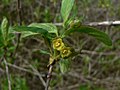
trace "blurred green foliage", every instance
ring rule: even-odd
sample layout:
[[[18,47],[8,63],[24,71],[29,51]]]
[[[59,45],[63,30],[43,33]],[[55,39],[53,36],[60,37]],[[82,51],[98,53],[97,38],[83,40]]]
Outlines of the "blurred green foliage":
[[[11,76],[11,80],[12,90],[29,90],[29,88],[28,87],[25,79],[21,77],[17,76]],[[8,83],[7,78],[3,78],[2,81],[2,90],[8,90]]]
[[[120,28],[118,27],[99,27],[101,30],[106,32],[109,34],[113,41],[113,46],[109,47],[105,46],[104,45],[99,43],[92,38],[90,38],[94,40],[90,40],[86,35],[77,34],[77,33],[67,43],[71,42],[72,46],[77,48],[78,49],[82,48],[91,51],[90,53],[83,55],[79,56],[72,61],[71,62],[73,66],[71,71],[74,71],[73,75],[74,74],[78,74],[79,76],[83,75],[86,80],[88,75],[92,76],[95,78],[100,78],[102,82],[103,81],[109,84],[101,84],[101,88],[99,84],[100,83],[94,84],[86,83],[84,86],[83,82],[79,82],[80,78],[75,78],[78,76],[75,76],[71,77],[70,75],[66,73],[66,75],[60,73],[60,67],[56,66],[58,68],[54,71],[56,72],[54,77],[51,83],[53,90],[57,87],[63,87],[63,89],[77,83],[80,83],[80,85],[71,90],[77,89],[80,90],[108,90],[112,88],[114,90],[118,90],[120,89],[119,84],[120,86],[120,82],[116,80],[120,75],[120,59],[119,55],[120,47]],[[120,20],[120,1],[118,0],[76,0],[76,5],[78,8],[77,18],[81,16],[83,23],[87,23],[92,21],[116,20]],[[23,0],[22,5],[22,19],[23,24],[28,24],[32,22],[54,22],[54,23],[63,21],[62,20],[60,16],[60,0],[40,0],[42,1],[36,0]],[[32,52],[32,49],[40,49],[41,47],[46,49],[47,47],[43,45],[42,40],[39,43],[37,42],[38,38],[32,37],[36,39],[37,45],[36,44],[34,48],[28,48],[31,44],[33,47],[35,43],[33,41],[29,43],[29,38],[25,40],[28,44],[24,46],[26,43],[22,42],[20,49],[18,53],[24,60],[18,59],[18,61],[14,60],[15,59],[10,59],[10,62],[14,63],[18,65],[22,66],[26,65],[26,61],[30,62],[36,69],[40,71],[41,72],[46,70],[42,69],[47,67],[46,66],[48,57],[41,54],[37,52],[35,54],[31,54],[29,55],[26,49],[23,49],[27,47],[27,48],[29,52]],[[30,74],[28,74],[24,76],[25,78],[18,77],[14,76],[11,76],[12,82],[12,90],[17,90],[19,87],[19,90],[30,90],[32,89],[29,89],[34,87],[35,90],[39,90],[42,86],[41,84],[37,85],[40,80],[36,79],[36,77]],[[10,20],[10,24],[17,24],[17,14],[16,1],[14,0],[0,0],[0,23],[2,20],[3,16],[7,16]],[[2,84],[3,90],[8,90],[7,80],[6,78],[2,78]],[[13,52],[15,46],[11,45],[9,51]],[[3,51],[4,50],[0,49],[0,58],[2,55]],[[113,53],[115,54],[102,55],[101,52],[104,54],[105,53]],[[104,79],[111,78],[112,76],[112,79],[108,81]],[[28,85],[26,84],[29,82],[33,82],[32,84]],[[96,52],[96,54],[92,54],[92,50]],[[81,44],[80,39],[83,39],[83,42]],[[91,83],[95,82],[88,79]],[[75,45],[74,42],[79,42]],[[38,44],[40,48],[35,48],[37,47]],[[21,48],[23,44],[23,48]],[[20,53],[24,53],[24,55],[22,54]],[[22,74],[21,72],[18,74]],[[73,14],[72,12],[71,15]],[[79,48],[76,47],[78,46]]]

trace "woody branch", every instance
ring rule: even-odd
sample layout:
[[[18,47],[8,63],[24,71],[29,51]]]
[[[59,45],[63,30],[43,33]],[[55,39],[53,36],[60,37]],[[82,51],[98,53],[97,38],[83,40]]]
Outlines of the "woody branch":
[[[94,22],[86,23],[83,25],[92,26],[119,26],[120,25],[120,21],[104,21],[100,22]],[[63,24],[61,23],[53,23],[57,26],[61,26]]]

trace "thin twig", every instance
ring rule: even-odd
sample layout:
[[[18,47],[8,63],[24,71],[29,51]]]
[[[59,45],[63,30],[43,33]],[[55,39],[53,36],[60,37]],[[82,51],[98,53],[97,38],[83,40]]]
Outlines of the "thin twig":
[[[18,18],[18,25],[22,25],[22,20],[21,11],[22,7],[21,4],[21,0],[17,0],[17,6]]]
[[[33,70],[33,71],[37,73],[39,78],[41,81],[44,87],[46,87],[46,84],[40,73],[31,65],[30,66]]]
[[[0,58],[0,61],[1,63],[4,57],[4,55]]]
[[[105,21],[101,22],[93,22],[86,25],[93,26],[115,26],[120,25],[120,21]]]
[[[4,74],[4,71],[1,67],[0,69],[0,76],[3,72]]]
[[[33,73],[33,72],[29,70],[18,66],[10,63],[7,63],[7,65],[14,68],[25,72],[32,73]]]
[[[93,22],[84,24],[82,25],[93,26],[119,26],[120,25],[120,21],[104,21],[100,22]],[[62,23],[53,23],[57,26],[62,26]]]
[[[47,80],[45,90],[48,90],[51,78],[53,67],[53,65],[50,65],[49,67],[49,71],[47,76]]]
[[[22,7],[21,4],[21,0],[17,0],[17,6],[18,18],[18,24],[19,26],[22,25],[22,18],[21,11]],[[15,55],[18,49],[20,41],[21,33],[16,32],[18,33],[16,33],[17,37],[17,42],[15,50],[12,56],[16,56]]]
[[[78,82],[77,84],[71,85],[68,87],[68,90],[71,90],[75,88],[80,86],[80,84]]]
[[[32,71],[24,68],[22,67],[20,67],[16,65],[10,64],[12,63],[7,63],[7,65],[16,69],[29,73],[33,74],[38,76],[38,73]],[[41,73],[40,73],[42,77],[45,77],[45,73],[44,75]]]
[[[10,78],[9,71],[6,59],[4,58],[5,67],[6,69],[6,73],[8,81],[8,86],[9,90],[11,90],[11,83]]]
[[[99,52],[86,50],[82,50],[81,53],[82,54],[89,54],[98,55],[102,55],[106,56],[111,55],[116,55],[120,53],[118,52],[114,53],[116,52]]]
[[[8,66],[21,70],[35,75],[39,76],[39,78],[43,77],[43,75],[37,72],[36,71],[35,69],[32,71],[29,70],[18,66],[14,65],[10,63],[7,63]],[[44,83],[45,89],[46,90],[48,90],[51,78],[52,73],[53,65],[50,65],[49,70],[47,77],[47,81],[48,82]],[[42,82],[44,82],[44,81],[43,79]],[[33,68],[32,67],[32,69],[33,69]],[[45,75],[44,74],[44,76],[45,76]]]
[[[6,73],[8,81],[8,90],[11,90],[11,82],[10,78],[9,69],[8,67],[6,57],[7,59],[7,48],[5,46],[4,48],[3,61],[4,61],[6,70]]]

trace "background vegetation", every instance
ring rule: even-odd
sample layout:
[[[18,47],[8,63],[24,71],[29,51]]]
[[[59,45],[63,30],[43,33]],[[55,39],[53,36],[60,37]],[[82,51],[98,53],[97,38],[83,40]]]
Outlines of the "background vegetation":
[[[105,32],[111,37],[113,44],[111,47],[106,46],[92,38],[93,37],[88,37],[87,35],[83,35],[76,33],[75,32],[74,36],[68,37],[65,41],[74,48],[79,50],[82,46],[83,51],[81,52],[83,53],[78,56],[73,58],[68,66],[68,68],[70,64],[69,72],[63,73],[60,72],[60,68],[57,64],[55,69],[54,70],[53,77],[51,83],[51,90],[120,90],[120,37],[120,33],[119,26],[98,26],[96,27]],[[40,51],[40,49],[45,50],[49,49],[48,48],[44,43],[43,39],[40,37],[29,37],[29,38],[22,40],[18,49],[16,59],[10,58],[8,62],[9,67],[11,76],[12,86],[12,90],[43,90],[44,88],[43,83],[44,83],[41,79],[42,76],[44,80],[45,79],[47,72],[47,67],[49,56],[44,55]],[[76,0],[76,4],[78,11],[76,18],[76,19],[81,20],[82,20],[83,25],[84,24],[92,22],[109,21],[113,21],[118,20],[120,19],[120,1],[118,0]],[[52,22],[56,24],[56,22],[62,22],[62,20],[60,16],[60,12],[61,0],[23,0],[22,3],[22,23],[25,25],[29,24],[33,22]],[[17,12],[17,4],[16,0],[0,0],[0,22],[2,21],[3,17],[3,16],[7,16],[9,20],[11,25],[16,25],[18,21]],[[7,80],[3,63],[2,64],[0,60],[0,90],[6,90],[8,89]],[[11,53],[14,48],[14,44],[13,47],[10,47]],[[0,58],[1,56],[2,50],[1,52],[0,50]]]

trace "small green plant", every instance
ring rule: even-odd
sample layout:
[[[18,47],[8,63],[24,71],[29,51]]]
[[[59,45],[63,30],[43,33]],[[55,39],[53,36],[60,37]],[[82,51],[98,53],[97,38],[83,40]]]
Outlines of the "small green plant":
[[[28,85],[27,87],[26,80],[25,79],[17,76],[18,77],[14,76],[11,76],[11,81],[12,85],[11,86],[12,90],[29,90]],[[7,79],[3,79],[2,82],[2,89],[5,90],[9,90],[8,86]]]
[[[76,32],[78,33],[82,33],[87,34],[95,38],[101,42],[109,46],[113,45],[111,40],[107,34],[101,31],[96,28],[83,25],[81,21],[77,20],[75,20],[74,15],[70,17],[70,13],[73,7],[75,0],[62,0],[61,11],[61,15],[63,19],[62,28],[60,31],[54,24],[50,23],[31,23],[30,25],[26,26],[15,26],[10,28],[8,25],[8,22],[6,18],[4,18],[1,26],[0,35],[0,49],[3,49],[5,55],[6,50],[8,51],[9,44],[11,43],[11,38],[13,38],[13,33],[18,32],[22,33],[21,34],[21,38],[25,38],[27,37],[40,35],[44,38],[45,42],[45,44],[49,47],[49,51],[47,51],[41,50],[41,52],[45,54],[49,54],[49,56],[50,56],[48,65],[49,71],[47,76],[46,89],[44,90],[48,90],[49,84],[51,77],[52,69],[55,63],[56,64],[58,62],[60,63],[61,71],[64,73],[67,69],[67,63],[69,63],[68,60],[69,60],[74,56],[80,54],[80,52],[76,52],[73,47],[71,47],[66,43],[64,41],[65,38]]]

